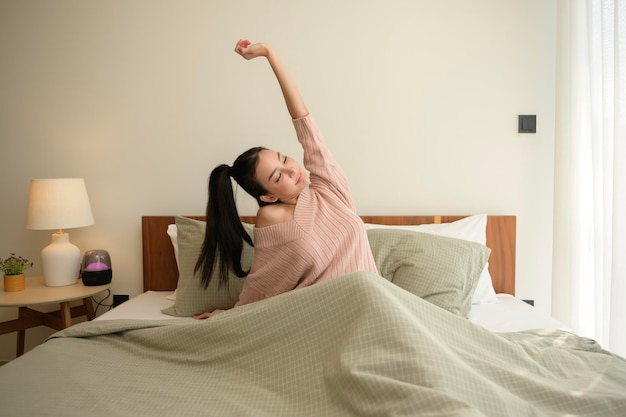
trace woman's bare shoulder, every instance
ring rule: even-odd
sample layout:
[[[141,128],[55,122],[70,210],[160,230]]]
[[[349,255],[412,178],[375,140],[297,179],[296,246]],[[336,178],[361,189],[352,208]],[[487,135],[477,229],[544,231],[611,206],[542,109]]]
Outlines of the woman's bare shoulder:
[[[287,222],[293,220],[295,205],[279,203],[264,206],[258,209],[255,223],[255,227],[259,228]]]

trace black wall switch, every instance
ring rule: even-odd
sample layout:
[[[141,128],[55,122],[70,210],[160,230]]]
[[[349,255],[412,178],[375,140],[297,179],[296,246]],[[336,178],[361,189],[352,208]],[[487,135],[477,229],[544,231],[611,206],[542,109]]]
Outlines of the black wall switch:
[[[536,133],[536,115],[518,115],[518,133]]]

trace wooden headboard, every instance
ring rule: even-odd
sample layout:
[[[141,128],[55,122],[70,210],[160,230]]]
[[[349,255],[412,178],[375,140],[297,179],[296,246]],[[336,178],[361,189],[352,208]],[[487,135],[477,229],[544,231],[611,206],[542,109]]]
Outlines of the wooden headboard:
[[[174,290],[177,284],[178,274],[174,253],[167,231],[168,225],[174,223],[174,216],[142,216],[142,223],[143,259],[144,291],[150,290],[159,291]],[[516,216],[493,216],[488,216],[486,233],[487,245],[491,250],[489,261],[489,270],[496,293],[502,293],[515,294],[516,220]],[[412,225],[453,222],[467,216],[397,216],[360,216],[365,223],[371,223],[393,225]],[[254,216],[242,216],[242,221],[249,223],[254,223]],[[187,216],[195,219],[204,220],[204,216]]]

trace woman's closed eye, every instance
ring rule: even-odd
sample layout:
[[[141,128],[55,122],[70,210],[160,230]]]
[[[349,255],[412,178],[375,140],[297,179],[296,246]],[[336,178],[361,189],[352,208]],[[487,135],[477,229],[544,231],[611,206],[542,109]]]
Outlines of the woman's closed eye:
[[[277,176],[276,182],[277,184],[280,180],[282,176],[282,173],[279,172]],[[285,154],[283,160],[283,165],[285,165],[287,161],[287,157]]]

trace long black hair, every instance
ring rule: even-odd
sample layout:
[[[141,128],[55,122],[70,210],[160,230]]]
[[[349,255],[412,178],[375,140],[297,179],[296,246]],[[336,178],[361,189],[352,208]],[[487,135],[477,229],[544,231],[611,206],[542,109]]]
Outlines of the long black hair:
[[[256,179],[256,169],[259,158],[259,152],[267,148],[256,147],[250,149],[239,156],[230,168],[226,163],[218,166],[210,173],[208,188],[208,198],[206,210],[207,226],[201,251],[193,272],[201,271],[201,281],[206,289],[211,281],[212,271],[217,266],[219,270],[220,285],[224,284],[228,285],[230,269],[239,277],[246,277],[249,271],[244,271],[241,265],[241,257],[244,241],[252,247],[253,242],[240,221],[236,205],[231,177],[249,194],[258,201],[259,206],[268,205],[259,198],[268,192]]]

